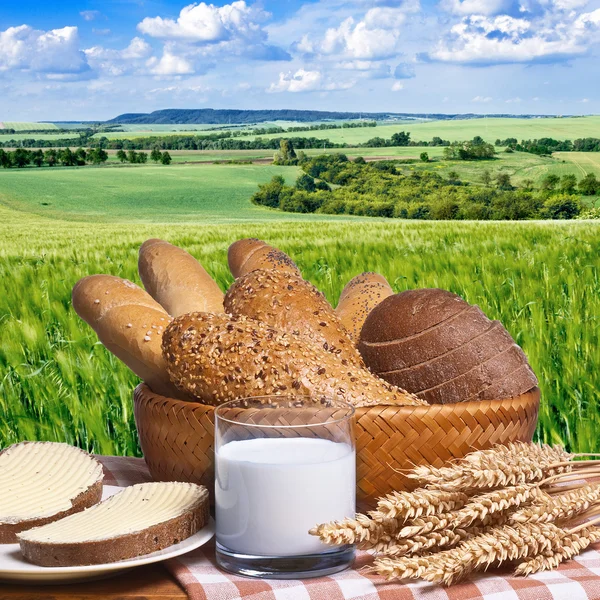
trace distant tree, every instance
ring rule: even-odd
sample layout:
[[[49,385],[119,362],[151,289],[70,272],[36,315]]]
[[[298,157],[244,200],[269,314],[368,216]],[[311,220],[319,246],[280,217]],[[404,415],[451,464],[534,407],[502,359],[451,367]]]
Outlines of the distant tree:
[[[119,149],[116,154],[117,159],[122,163],[126,162],[128,159],[126,152],[122,149]]]
[[[253,203],[273,208],[279,208],[280,196],[283,190],[285,183],[283,176],[274,176],[269,183],[259,185],[259,189],[252,198]]]
[[[450,171],[448,174],[448,181],[453,184],[461,183],[460,182],[460,177],[457,171]]]
[[[74,154],[70,148],[64,148],[58,152],[58,159],[63,166],[74,166],[76,163],[76,159]]]
[[[555,174],[548,174],[542,181],[541,186],[543,190],[549,191],[553,191],[560,182],[560,177]]]
[[[560,189],[563,193],[570,194],[575,194],[575,189],[577,185],[577,180],[575,174],[567,174],[562,177],[560,184]]]
[[[366,164],[366,162],[364,158],[361,156],[359,156],[355,158],[353,162],[356,164]]]
[[[402,131],[402,132],[395,133],[391,136],[391,140],[390,146],[409,146],[410,142],[410,133]]]
[[[596,195],[596,194],[600,193],[600,181],[596,177],[595,173],[588,173],[584,178],[579,181],[578,188],[581,194],[588,196]]]
[[[0,148],[0,167],[5,168],[10,168],[11,166],[11,159],[8,153],[4,151],[5,150]]]
[[[534,181],[531,179],[524,179],[522,182],[521,186],[524,190],[528,191],[532,191],[534,188]]]
[[[279,143],[279,149],[274,158],[274,164],[285,165],[294,165],[298,164],[298,158],[295,151],[292,141],[287,139],[281,139]]]
[[[544,218],[553,219],[572,219],[581,213],[581,207],[578,201],[572,196],[568,194],[552,195],[544,204],[542,215]]]
[[[388,145],[387,140],[381,137],[377,136],[376,137],[369,139],[365,144],[366,147],[385,147]]]
[[[137,156],[137,162],[141,164],[145,164],[147,162],[148,158],[148,153],[144,152],[139,152]]]
[[[475,146],[480,146],[485,144],[485,142],[481,136],[475,136],[472,140],[472,144]]]
[[[50,149],[44,152],[44,159],[46,163],[49,167],[54,167],[56,164],[58,160],[58,154],[56,150],[54,149]]]
[[[509,174],[505,173],[499,173],[496,178],[497,187],[502,190],[513,190],[514,188],[512,185],[511,180]]]
[[[107,152],[103,149],[98,147],[91,150],[88,154],[88,160],[93,164],[97,165],[105,162],[108,160],[108,156]]]
[[[491,186],[492,180],[492,176],[490,171],[486,169],[482,172],[481,177],[481,182],[487,187]]]
[[[172,160],[171,156],[168,151],[166,151],[161,154],[161,163],[164,165],[168,165],[170,164]]]
[[[132,149],[127,151],[127,160],[131,163],[137,163],[138,161],[138,153],[134,150]]]
[[[329,185],[324,181],[322,180],[318,180],[315,185],[317,190],[327,191],[331,191],[331,189]]]
[[[295,185],[297,189],[306,191],[307,192],[315,192],[316,188],[315,182],[313,178],[305,173],[302,173],[297,179]]]
[[[18,168],[22,168],[26,166],[30,163],[30,153],[27,149],[19,148],[13,152],[11,156],[12,164]]]
[[[156,163],[161,162],[162,158],[162,154],[160,150],[156,145],[152,150],[150,156],[151,160],[155,162]]]
[[[44,155],[43,150],[39,149],[31,153],[31,162],[37,167],[42,167],[42,166],[44,162]]]
[[[420,155],[420,159],[421,161],[426,163],[429,162],[429,156],[427,152],[422,152]]]
[[[84,148],[79,148],[75,151],[74,156],[76,165],[81,166],[85,165],[87,160],[87,154]]]

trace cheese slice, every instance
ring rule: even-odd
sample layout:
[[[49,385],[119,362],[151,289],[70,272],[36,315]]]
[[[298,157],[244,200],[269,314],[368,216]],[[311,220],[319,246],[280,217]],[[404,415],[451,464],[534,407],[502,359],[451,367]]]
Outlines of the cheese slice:
[[[100,501],[102,492],[103,471],[100,462],[78,448],[66,444],[49,442],[25,442],[11,446],[0,452],[0,543],[14,543],[18,532],[65,516],[75,511],[79,511]]]
[[[58,566],[106,563],[150,553],[179,542],[195,533],[208,523],[208,491],[204,487],[189,483],[173,482],[153,482],[131,486],[89,509],[44,526],[23,532],[18,535],[22,553],[32,562],[46,566]]]

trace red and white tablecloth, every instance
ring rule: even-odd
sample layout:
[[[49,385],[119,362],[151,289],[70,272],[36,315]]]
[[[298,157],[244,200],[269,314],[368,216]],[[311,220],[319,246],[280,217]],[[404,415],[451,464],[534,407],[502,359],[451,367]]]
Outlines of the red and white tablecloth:
[[[273,580],[259,580],[232,575],[222,571],[216,566],[214,558],[214,541],[200,549],[166,563],[169,570],[185,589],[191,600],[234,600],[238,599],[265,600],[515,600],[600,600],[600,544],[561,566],[558,570],[534,575],[527,578],[514,578],[509,570],[477,575],[468,581],[447,589],[423,582],[411,583],[386,582],[383,578],[358,571],[372,559],[366,552],[359,552],[354,568],[331,576],[314,579],[281,581]],[[151,480],[150,476],[142,458],[99,457],[105,467],[107,485],[129,485]]]

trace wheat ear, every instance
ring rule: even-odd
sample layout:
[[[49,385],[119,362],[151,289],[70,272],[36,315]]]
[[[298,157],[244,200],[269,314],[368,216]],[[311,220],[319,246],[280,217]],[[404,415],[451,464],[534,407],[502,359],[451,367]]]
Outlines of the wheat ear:
[[[362,514],[357,514],[354,519],[349,518],[339,521],[334,521],[318,525],[309,531],[310,534],[319,537],[322,542],[332,545],[358,544],[365,548],[372,547],[377,544],[390,541],[392,537],[401,526],[399,522],[393,519],[377,522]]]
[[[377,509],[368,514],[376,521],[383,521],[390,519],[406,520],[448,512],[462,507],[468,502],[468,496],[462,492],[424,489],[420,488],[411,492],[392,492],[378,501]]]
[[[538,572],[555,569],[564,561],[570,559],[579,554],[591,544],[600,541],[600,529],[596,527],[591,527],[575,533],[567,534],[562,541],[562,547],[558,549],[548,551],[539,555],[527,558],[522,562],[518,564],[515,570],[516,575],[527,576]]]
[[[453,491],[463,491],[467,489],[487,489],[540,481],[546,477],[570,470],[569,461],[572,457],[561,448],[529,443],[519,442],[482,451],[473,452],[448,467],[437,468],[429,466],[419,466],[406,476],[432,488]]]
[[[563,530],[550,523],[543,524],[519,524],[512,526],[493,527],[483,534],[468,539],[452,549],[427,556],[396,559],[383,557],[376,559],[373,566],[376,571],[388,579],[397,578],[421,578],[431,582],[451,585],[462,579],[474,571],[485,569],[491,565],[499,565],[506,561],[512,561],[542,554],[560,547],[561,540],[567,535]]]
[[[577,489],[551,496],[544,494],[538,501],[531,505],[515,511],[510,517],[510,522],[552,522],[569,520],[583,513],[600,500],[600,484],[589,484]]]

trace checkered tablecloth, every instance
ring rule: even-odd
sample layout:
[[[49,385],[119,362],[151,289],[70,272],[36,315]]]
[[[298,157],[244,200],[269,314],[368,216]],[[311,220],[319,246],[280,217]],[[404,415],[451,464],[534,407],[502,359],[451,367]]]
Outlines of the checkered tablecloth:
[[[534,575],[527,578],[513,577],[509,570],[474,576],[470,580],[447,589],[423,582],[411,583],[386,582],[383,578],[358,571],[372,559],[366,552],[359,552],[354,568],[331,576],[315,579],[279,581],[273,580],[258,580],[231,575],[217,568],[214,558],[214,542],[167,563],[168,569],[186,590],[191,600],[373,600],[600,600],[600,544],[561,566],[558,570]],[[143,459],[111,457],[99,457],[105,467],[107,485],[128,485],[151,480]]]

